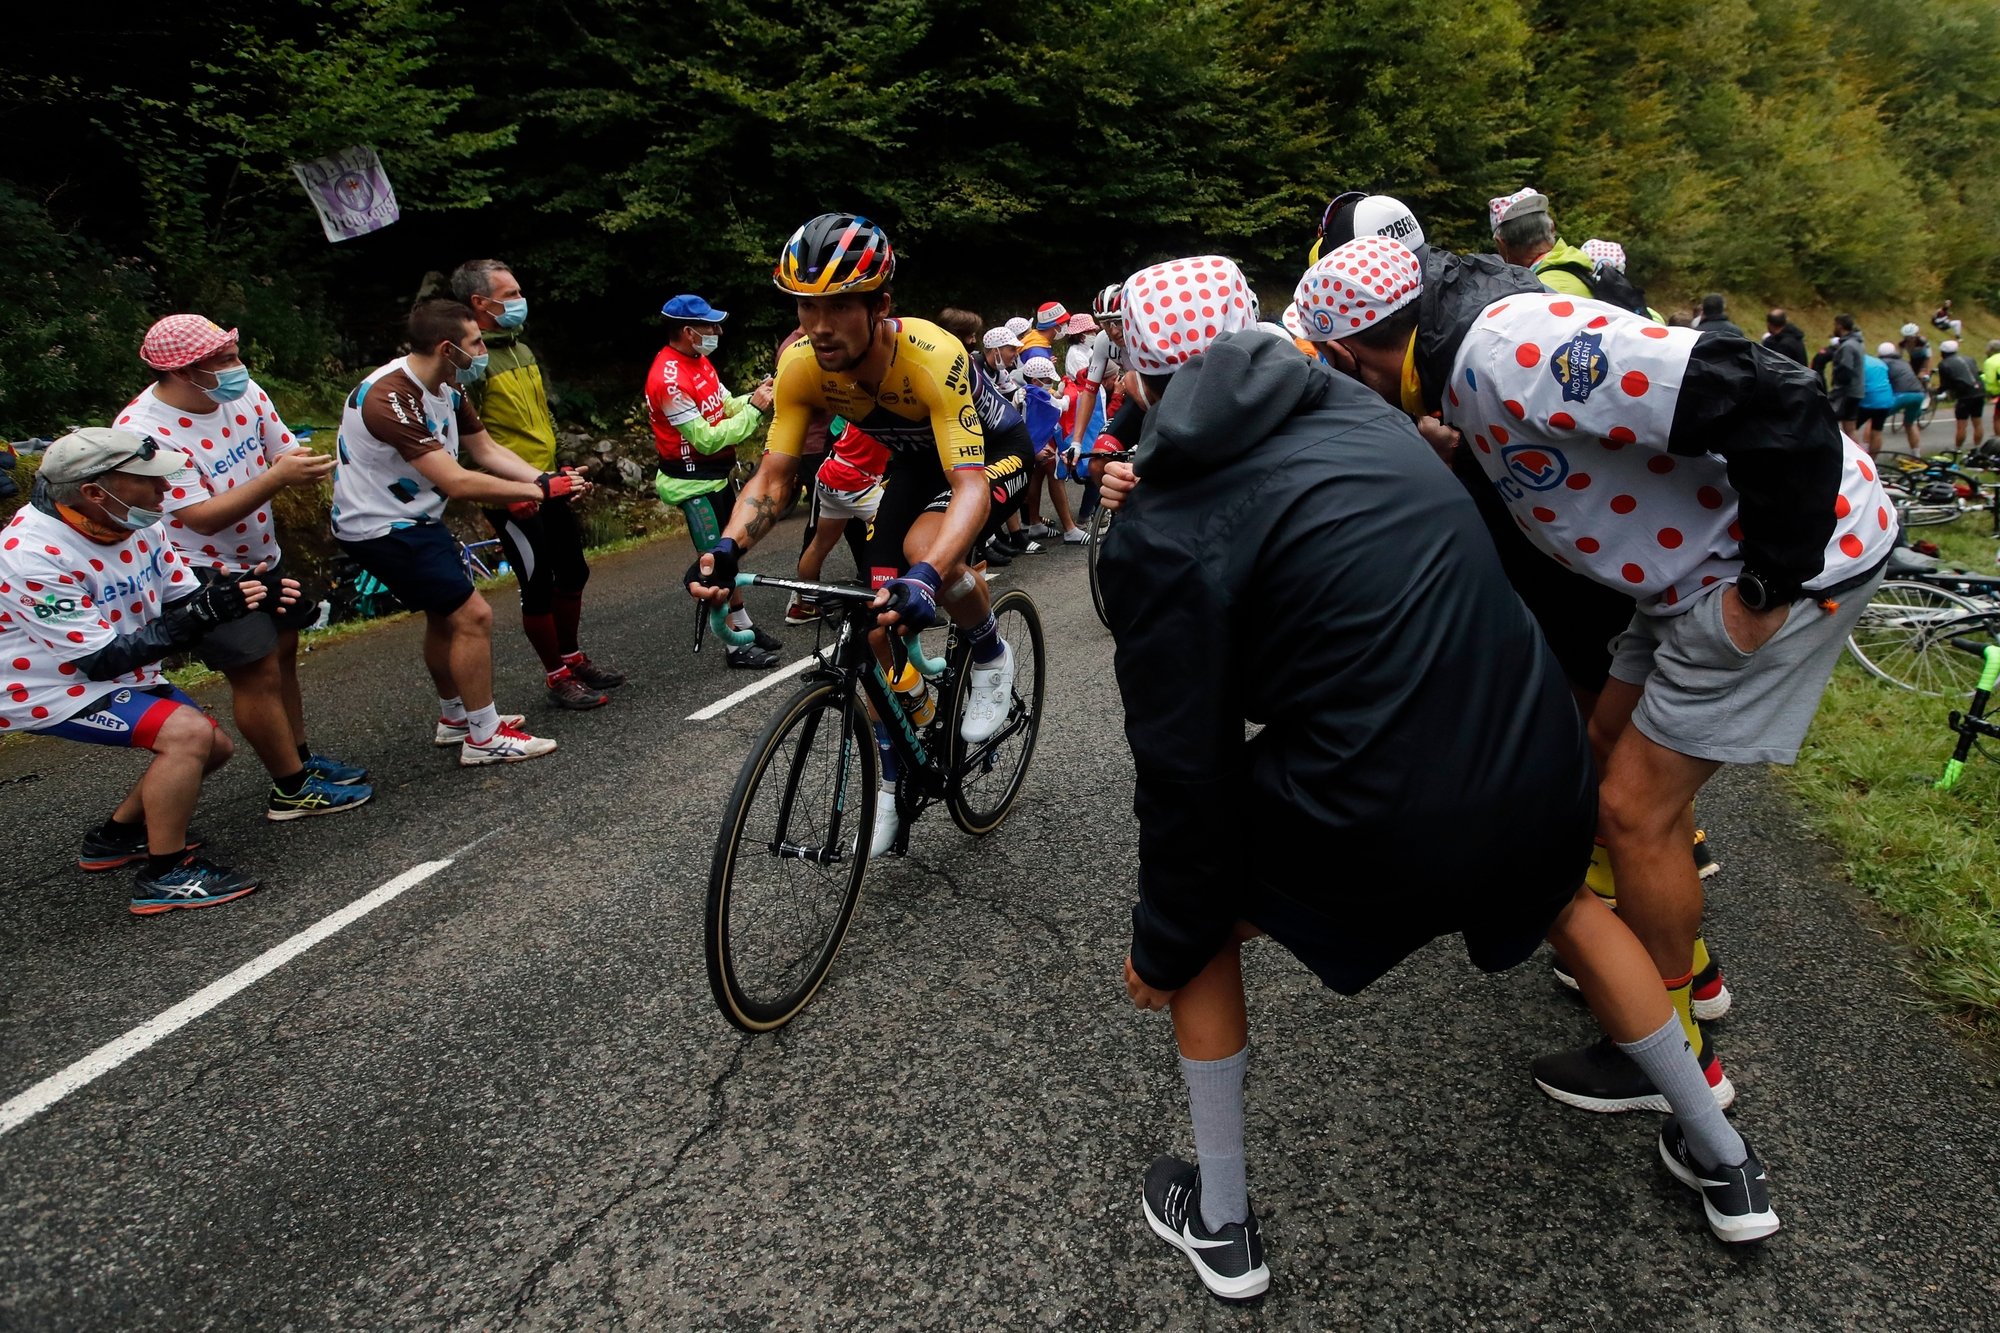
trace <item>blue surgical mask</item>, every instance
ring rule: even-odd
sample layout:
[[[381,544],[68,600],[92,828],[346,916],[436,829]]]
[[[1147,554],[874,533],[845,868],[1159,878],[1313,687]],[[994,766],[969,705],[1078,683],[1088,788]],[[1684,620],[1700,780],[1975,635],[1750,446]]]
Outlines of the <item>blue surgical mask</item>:
[[[455,368],[455,378],[460,385],[470,385],[484,378],[489,360],[488,354],[482,353],[471,359],[468,365]],[[455,352],[464,355],[463,350],[451,344]]]
[[[199,386],[206,395],[218,404],[234,401],[246,395],[250,385],[250,377],[246,367],[238,366],[212,372],[217,382],[213,387]]]
[[[719,346],[719,334],[708,334],[699,337],[696,344],[697,349],[700,355],[707,356],[713,353]]]
[[[138,531],[162,522],[165,516],[162,511],[132,506],[119,500],[124,509],[123,515],[112,513],[108,507],[100,505],[108,517],[120,526],[132,531]],[[111,497],[107,491],[108,498],[117,499],[116,495]]]
[[[528,312],[528,303],[526,297],[517,297],[501,301],[502,312],[493,319],[497,326],[504,329],[513,329],[524,325]]]

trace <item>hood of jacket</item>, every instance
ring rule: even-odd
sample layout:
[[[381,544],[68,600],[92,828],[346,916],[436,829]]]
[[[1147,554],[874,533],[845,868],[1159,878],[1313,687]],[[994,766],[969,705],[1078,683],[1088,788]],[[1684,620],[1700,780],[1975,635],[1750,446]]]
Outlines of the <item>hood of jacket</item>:
[[[1419,304],[1416,363],[1427,411],[1441,410],[1444,390],[1463,339],[1483,309],[1509,295],[1545,293],[1548,288],[1528,270],[1508,264],[1494,254],[1461,255],[1431,247],[1432,262],[1425,267]]]
[[[1307,359],[1291,341],[1256,328],[1221,335],[1205,352],[1186,363],[1173,376],[1159,402],[1147,414],[1133,466],[1147,481],[1171,484],[1202,476],[1229,465],[1273,435],[1289,418],[1322,403],[1335,373],[1316,359]]]

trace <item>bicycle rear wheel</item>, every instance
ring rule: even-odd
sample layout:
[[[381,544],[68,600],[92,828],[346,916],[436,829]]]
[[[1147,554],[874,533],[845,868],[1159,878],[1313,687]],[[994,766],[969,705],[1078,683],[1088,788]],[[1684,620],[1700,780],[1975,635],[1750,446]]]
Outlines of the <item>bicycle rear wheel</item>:
[[[1108,533],[1113,511],[1101,504],[1093,514],[1088,536],[1087,555],[1087,565],[1089,584],[1093,605],[1100,622],[1109,628],[1108,612],[1103,595],[1099,572],[1099,562],[1102,543]]]
[[[705,914],[705,949],[712,992],[726,1019],[751,1033],[773,1030],[791,1020],[811,1000],[837,957],[860,895],[878,790],[875,746],[869,724],[857,705],[844,708],[835,682],[819,681],[800,689],[766,724],[746,760],[727,804],[714,857]]]
[[[1965,672],[1955,659],[1965,655],[1937,637],[1941,626],[1978,609],[1974,601],[1943,589],[1915,581],[1889,580],[1880,585],[1850,632],[1847,648],[1868,672],[1901,688],[1930,696],[1953,692],[1947,687]],[[1970,675],[1976,680],[1976,665]]]
[[[1037,743],[1045,686],[1044,633],[1034,601],[1021,589],[1009,589],[993,600],[992,609],[1000,634],[1015,657],[1015,678],[1008,716],[995,736],[973,747],[960,739],[960,725],[970,685],[970,662],[960,673],[947,719],[948,759],[952,775],[944,800],[956,824],[967,833],[983,837],[1005,821],[1018,797]]]

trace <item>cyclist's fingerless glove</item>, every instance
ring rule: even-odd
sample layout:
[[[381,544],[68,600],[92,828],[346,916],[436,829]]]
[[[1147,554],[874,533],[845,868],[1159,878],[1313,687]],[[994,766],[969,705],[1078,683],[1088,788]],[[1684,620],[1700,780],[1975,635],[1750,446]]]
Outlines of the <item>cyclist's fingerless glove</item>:
[[[539,475],[537,481],[544,499],[555,499],[565,497],[573,493],[577,484],[577,479],[569,468],[559,472],[545,472]]]
[[[902,626],[915,633],[938,622],[937,596],[941,581],[937,571],[927,563],[921,562],[912,567],[906,576],[889,581],[885,586],[890,595],[886,609],[897,612]]]
[[[713,572],[705,575],[701,570],[701,558],[699,554],[684,575],[684,583],[715,588],[733,589],[739,569],[739,550],[735,540],[725,537],[718,540],[708,555],[712,557]]]
[[[219,624],[237,620],[249,614],[251,609],[238,580],[225,578],[207,582],[191,597],[181,604],[203,627],[212,627]]]

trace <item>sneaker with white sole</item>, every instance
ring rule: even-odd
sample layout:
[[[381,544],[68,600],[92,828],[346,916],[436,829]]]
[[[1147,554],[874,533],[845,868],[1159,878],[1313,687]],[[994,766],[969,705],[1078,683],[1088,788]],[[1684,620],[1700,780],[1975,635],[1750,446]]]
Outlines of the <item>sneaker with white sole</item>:
[[[341,813],[358,808],[372,799],[372,787],[362,783],[334,784],[308,770],[298,791],[288,795],[274,785],[268,797],[266,816],[270,822],[283,822],[303,818]]]
[[[552,739],[536,737],[504,722],[489,741],[483,745],[474,741],[468,736],[461,746],[459,762],[461,766],[522,762],[543,756],[558,748],[558,743]]]
[[[1780,1230],[1781,1222],[1769,1202],[1767,1173],[1751,1147],[1745,1142],[1746,1161],[1734,1167],[1707,1167],[1696,1161],[1676,1118],[1670,1116],[1663,1122],[1658,1141],[1659,1155],[1673,1177],[1702,1195],[1705,1216],[1715,1236],[1731,1244],[1760,1240]]]
[[[461,744],[469,738],[469,723],[463,720],[454,722],[441,718],[437,721],[433,744],[439,748]],[[517,714],[502,714],[499,720],[502,727],[519,728],[525,721],[525,716]]]
[[[886,788],[878,794],[870,844],[870,858],[878,857],[889,853],[900,831],[901,823],[893,790]]]
[[[982,744],[1000,730],[1009,713],[1015,672],[1015,659],[1010,646],[1002,640],[1000,657],[985,665],[974,663],[970,666],[965,706],[961,720],[960,734],[967,744]]]
[[[1690,1010],[1694,1018],[1703,1023],[1718,1021],[1728,1014],[1733,1004],[1733,997],[1727,986],[1718,962],[1711,956],[1708,966],[1692,978],[1690,993]]]
[[[1673,1109],[1634,1059],[1606,1037],[1586,1046],[1534,1058],[1531,1069],[1537,1086],[1551,1097],[1567,1105],[1583,1110],[1604,1113],[1644,1110],[1667,1114]],[[1736,1092],[1712,1046],[1706,1043],[1698,1061],[1718,1106],[1725,1109],[1734,1103]]]
[[[1270,1285],[1270,1272],[1264,1260],[1260,1229],[1253,1209],[1248,1212],[1245,1222],[1225,1225],[1213,1233],[1206,1227],[1200,1211],[1200,1180],[1197,1167],[1172,1156],[1157,1157],[1146,1173],[1142,1189],[1142,1208],[1153,1232],[1186,1255],[1204,1285],[1213,1294],[1226,1300],[1247,1300],[1264,1293]]]

